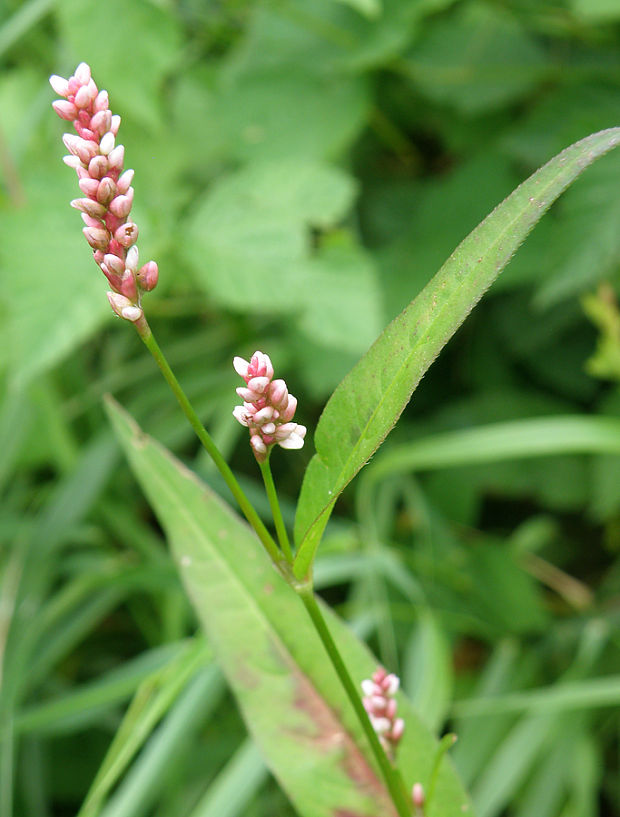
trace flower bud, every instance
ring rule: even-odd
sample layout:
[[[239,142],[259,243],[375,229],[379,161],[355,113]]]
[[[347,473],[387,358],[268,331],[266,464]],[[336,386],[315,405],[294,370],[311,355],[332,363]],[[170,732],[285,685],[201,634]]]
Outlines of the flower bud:
[[[108,130],[101,139],[99,147],[102,154],[107,155],[111,153],[115,146],[115,135]]]
[[[107,230],[103,228],[89,227],[84,227],[83,231],[85,238],[93,249],[105,250],[107,247],[109,239],[109,234]]]
[[[105,206],[88,198],[74,199],[70,202],[71,206],[95,218],[100,218],[104,216],[106,212]]]
[[[109,99],[107,91],[101,90],[95,99],[93,105],[94,110],[97,113],[104,111],[109,108]]]
[[[85,85],[89,83],[91,79],[91,70],[89,65],[85,62],[81,62],[77,67],[73,76],[78,81],[80,85]]]
[[[108,173],[109,167],[108,161],[106,157],[101,155],[97,155],[92,159],[88,165],[88,172],[91,177],[97,179],[101,179]]]
[[[92,198],[96,198],[100,182],[97,179],[85,178],[79,180],[78,184],[81,191],[86,195]]]
[[[113,199],[116,194],[116,185],[113,179],[106,175],[99,184],[97,195],[97,200],[107,206]]]
[[[107,292],[108,299],[113,310],[119,317],[132,322],[139,320],[143,315],[142,309],[134,304],[125,296],[121,294],[112,292]]]
[[[118,275],[123,275],[125,269],[125,265],[122,259],[116,255],[109,253],[104,255],[104,262],[108,268]]]
[[[117,145],[108,155],[108,161],[111,168],[119,169],[123,167],[124,157],[124,145]]]
[[[121,119],[120,115],[113,115],[111,121],[110,131],[116,136],[118,133],[119,128],[121,123]]]
[[[76,107],[83,109],[89,107],[92,100],[89,91],[88,86],[81,86],[77,91],[74,98]]]
[[[77,109],[74,104],[66,100],[53,101],[52,105],[56,113],[63,119],[69,121],[73,121],[77,115]]]
[[[112,213],[119,218],[124,218],[128,216],[131,210],[133,198],[133,196],[127,195],[118,195],[109,203],[109,208]]]
[[[69,92],[69,81],[57,75],[51,75],[49,79],[50,84],[53,89],[59,96],[63,97],[67,97]]]
[[[145,291],[152,291],[156,286],[158,282],[158,266],[156,262],[152,260],[141,267],[137,273],[138,282],[141,288]]]
[[[138,247],[134,245],[128,250],[125,261],[125,267],[136,273],[138,265],[139,259],[139,252]]]
[[[138,235],[138,228],[136,224],[132,222],[127,222],[118,227],[114,234],[115,240],[123,247],[128,248],[137,241]]]
[[[127,169],[119,178],[117,184],[117,189],[119,194],[123,194],[127,193],[133,179],[134,173],[134,169]]]
[[[91,120],[91,127],[98,133],[102,135],[110,130],[111,120],[111,112],[107,108],[94,114]]]

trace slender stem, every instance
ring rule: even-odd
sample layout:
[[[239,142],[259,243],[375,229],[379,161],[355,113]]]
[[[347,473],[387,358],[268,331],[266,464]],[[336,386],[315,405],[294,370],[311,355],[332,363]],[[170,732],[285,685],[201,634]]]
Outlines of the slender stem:
[[[271,509],[279,543],[285,557],[291,565],[293,562],[293,556],[291,547],[282,515],[276,490],[270,466],[270,451],[265,461],[259,463]]]
[[[171,369],[150,328],[145,317],[133,323],[146,347],[150,351],[198,438],[216,465],[243,513],[250,524],[254,529],[265,548],[276,565],[281,562],[281,557],[276,544],[243,491],[231,470],[203,425]]]
[[[412,804],[399,772],[392,766],[384,750],[364,708],[360,694],[347,669],[329,630],[315,597],[310,583],[295,586],[296,591],[304,604],[334,668],[351,703],[367,738],[399,817],[412,817]]]

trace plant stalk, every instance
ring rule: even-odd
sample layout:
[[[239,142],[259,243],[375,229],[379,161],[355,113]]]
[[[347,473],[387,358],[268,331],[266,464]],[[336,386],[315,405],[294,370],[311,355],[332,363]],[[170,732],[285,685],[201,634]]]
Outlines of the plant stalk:
[[[182,410],[203,446],[214,462],[248,522],[253,528],[273,561],[277,566],[281,561],[281,556],[276,544],[240,486],[232,471],[222,456],[213,440],[205,428],[170,367],[151,330],[144,316],[133,324],[140,337],[153,357],[176,398]]]
[[[270,466],[270,451],[265,461],[259,463],[274,522],[279,543],[283,553],[289,564],[293,564],[293,556],[291,547],[282,515],[276,490]]]
[[[347,669],[328,628],[310,583],[295,586],[295,590],[301,599],[312,621],[351,704],[352,705],[369,743],[399,817],[412,817],[412,805],[400,773],[391,764],[384,750],[364,708],[361,696]]]

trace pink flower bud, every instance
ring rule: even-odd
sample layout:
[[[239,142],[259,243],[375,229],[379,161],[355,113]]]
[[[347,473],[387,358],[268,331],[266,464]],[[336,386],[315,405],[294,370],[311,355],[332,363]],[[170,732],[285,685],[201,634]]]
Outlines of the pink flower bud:
[[[249,364],[246,360],[236,355],[233,359],[233,366],[235,370],[239,375],[245,379],[248,372]]]
[[[121,283],[119,290],[122,294],[129,298],[133,301],[137,300],[138,296],[136,278],[130,270],[125,270],[121,278]]]
[[[74,169],[83,168],[83,164],[77,156],[73,155],[63,156],[63,162],[70,167],[73,167]]]
[[[152,291],[158,283],[158,266],[156,262],[151,260],[141,267],[137,274],[138,283],[143,291]]]
[[[107,230],[103,228],[89,227],[84,227],[83,231],[85,238],[93,249],[105,250],[107,247],[109,239],[109,234]]]
[[[77,91],[74,98],[76,107],[83,109],[89,107],[92,100],[91,99],[88,88],[87,86],[81,86]]]
[[[139,259],[139,252],[138,248],[134,244],[128,251],[125,260],[125,267],[135,273],[137,270]]]
[[[303,448],[305,435],[307,430],[305,426],[297,425],[295,430],[284,439],[277,442],[283,449],[294,450]]]
[[[138,235],[138,226],[132,222],[127,222],[127,223],[120,225],[115,232],[114,235],[115,240],[123,247],[128,248],[137,241]]]
[[[98,89],[94,81],[91,76],[91,78],[86,86],[87,91],[91,102],[94,101],[98,94]]]
[[[53,89],[59,96],[66,97],[69,92],[69,84],[68,80],[61,77],[57,75],[51,75],[49,79],[50,84]]]
[[[297,406],[297,400],[294,396],[290,395],[288,397],[287,407],[283,410],[280,411],[280,418],[281,422],[286,423],[290,421],[293,417],[295,413]]]
[[[261,435],[255,434],[250,439],[250,443],[256,455],[259,460],[263,459],[267,451],[267,447],[260,436]]]
[[[103,135],[110,130],[111,118],[111,112],[107,108],[96,113],[91,120],[91,126],[99,135]]]
[[[91,70],[89,65],[85,62],[81,62],[77,67],[74,73],[74,78],[78,81],[80,85],[86,85],[91,79]]]
[[[109,167],[108,161],[106,157],[101,155],[97,155],[92,159],[88,165],[88,172],[91,177],[97,179],[101,179],[108,173]]]
[[[91,216],[85,212],[81,212],[81,217],[86,227],[93,227],[97,229],[101,229],[103,225],[102,224],[101,219]]]
[[[69,121],[73,121],[77,114],[77,109],[74,104],[66,100],[59,100],[52,103],[52,105],[56,113],[63,119]]]
[[[143,315],[142,309],[134,304],[125,296],[119,293],[107,292],[108,299],[113,310],[119,317],[132,322],[139,320]]]
[[[251,378],[247,383],[248,388],[257,394],[262,394],[268,386],[269,382],[269,378],[264,376],[260,376]]]
[[[104,262],[115,274],[120,275],[124,274],[125,269],[125,265],[122,259],[115,255],[110,253],[104,255]]]
[[[78,184],[82,192],[86,195],[92,198],[96,198],[100,182],[97,179],[85,178],[79,180]]]
[[[79,199],[76,199],[70,202],[71,206],[95,218],[100,218],[104,216],[106,211],[105,206],[88,198],[83,198]]]
[[[412,800],[415,807],[419,809],[423,808],[425,801],[425,794],[424,789],[421,783],[417,782],[412,786]]]
[[[233,415],[237,420],[240,424],[247,427],[249,424],[249,418],[247,413],[243,406],[236,406],[233,411]]]
[[[123,167],[124,157],[124,145],[118,145],[109,153],[108,158],[109,166],[112,168],[119,169]]]
[[[120,127],[121,119],[120,115],[113,115],[111,121],[110,131],[116,136]]]
[[[110,202],[109,207],[110,211],[119,218],[124,218],[128,216],[131,210],[133,198],[133,196],[127,195],[118,195]]]
[[[285,381],[280,379],[271,382],[269,386],[269,398],[272,405],[279,411],[286,409],[288,402],[288,390]]]
[[[109,99],[107,91],[101,90],[94,101],[93,106],[95,112],[99,113],[109,108]]]
[[[255,413],[253,420],[255,424],[260,425],[269,421],[273,418],[274,410],[272,406],[266,406]]]
[[[117,187],[118,193],[123,194],[127,193],[133,179],[134,173],[134,169],[129,169],[120,175],[117,183]]]
[[[390,674],[385,677],[382,683],[383,688],[386,692],[387,695],[391,696],[395,695],[399,688],[400,683],[400,679],[394,674]]]
[[[97,194],[97,200],[101,203],[107,206],[112,201],[116,194],[116,185],[112,178],[106,176],[101,179],[98,187]]]
[[[111,153],[115,146],[115,135],[108,130],[101,139],[99,147],[102,154],[107,155]]]

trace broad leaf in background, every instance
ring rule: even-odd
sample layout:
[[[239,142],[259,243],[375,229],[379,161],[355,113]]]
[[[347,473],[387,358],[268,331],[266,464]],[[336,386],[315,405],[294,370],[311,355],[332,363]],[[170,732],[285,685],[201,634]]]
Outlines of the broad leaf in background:
[[[395,811],[367,756],[367,747],[350,705],[297,596],[275,570],[252,532],[224,503],[158,444],[146,436],[115,403],[108,401],[109,413],[135,472],[165,530],[186,587],[219,662],[241,706],[246,722],[268,763],[300,814],[310,817],[332,817],[336,814],[391,817]],[[408,724],[399,751],[398,762],[409,784],[417,780],[428,786],[437,746],[404,697],[399,695],[399,710]],[[449,761],[443,759],[429,817],[461,817],[472,812]],[[376,661],[350,631],[330,615],[330,627],[352,676],[360,681],[376,668]]]
[[[337,497],[383,441],[398,418],[422,376],[480,298],[502,270],[533,227],[560,194],[585,168],[620,143],[620,127],[592,135],[565,150],[523,183],[464,240],[425,289],[386,329],[368,352],[339,386],[325,408],[315,432],[316,453],[306,471],[296,516],[295,537],[298,548],[294,571],[298,577],[305,576],[310,568],[323,531]]]
[[[164,4],[147,0],[134,0],[130,3],[118,0],[95,3],[91,2],[77,3],[72,0],[62,0],[56,4],[64,53],[71,52],[73,62],[65,67],[69,73],[80,60],[87,60],[102,87],[114,89],[114,112],[123,111],[123,115],[132,116],[151,127],[159,122],[159,93],[161,82],[179,58],[181,28],[178,19]],[[84,31],[90,31],[90,36],[85,40]],[[141,32],[144,36],[136,36],[136,32]]]
[[[516,18],[508,12],[484,3],[462,5],[459,12],[449,17],[441,18],[428,27],[426,35],[415,45],[406,59],[405,65],[417,87],[434,101],[450,105],[467,114],[471,114],[508,104],[521,97],[544,77],[546,69],[545,55],[535,39],[523,29]]]
[[[82,224],[78,214],[68,205],[76,193],[75,179],[60,160],[60,148],[57,165],[50,165],[45,176],[23,179],[26,199],[26,206],[0,212],[0,281],[3,301],[6,306],[5,326],[10,342],[5,351],[11,382],[17,387],[23,386],[60,360],[82,341],[96,331],[109,316],[105,282],[92,261],[90,253],[81,233]]]
[[[310,228],[328,228],[342,218],[351,205],[355,192],[353,179],[340,170],[320,163],[290,160],[253,163],[217,183],[197,205],[188,227],[187,256],[200,282],[218,303],[249,312],[302,311],[306,308],[305,287],[311,283],[303,267],[310,258]]]

